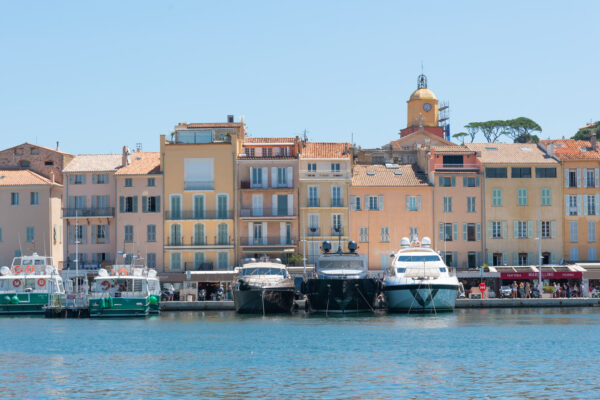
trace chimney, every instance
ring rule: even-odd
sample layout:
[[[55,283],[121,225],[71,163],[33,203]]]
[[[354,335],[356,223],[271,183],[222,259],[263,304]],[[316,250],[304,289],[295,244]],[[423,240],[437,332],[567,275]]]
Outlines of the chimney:
[[[124,167],[128,165],[129,164],[129,160],[128,158],[129,154],[129,150],[127,146],[123,146],[122,155],[122,167]]]
[[[59,149],[59,141],[56,141],[56,151],[60,150]]]
[[[234,115],[227,115],[227,122],[230,123],[234,123]]]
[[[597,149],[597,137],[595,132],[591,134],[590,139],[590,140],[592,151],[596,151]]]

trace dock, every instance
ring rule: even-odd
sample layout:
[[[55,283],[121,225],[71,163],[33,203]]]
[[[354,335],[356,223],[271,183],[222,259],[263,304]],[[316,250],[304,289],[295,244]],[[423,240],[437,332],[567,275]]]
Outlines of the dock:
[[[222,301],[175,301],[161,302],[160,307],[161,311],[235,311],[234,301],[230,300],[226,300]]]
[[[456,308],[512,308],[555,307],[596,307],[600,306],[600,298],[557,298],[505,299],[491,298],[493,299],[456,299]]]

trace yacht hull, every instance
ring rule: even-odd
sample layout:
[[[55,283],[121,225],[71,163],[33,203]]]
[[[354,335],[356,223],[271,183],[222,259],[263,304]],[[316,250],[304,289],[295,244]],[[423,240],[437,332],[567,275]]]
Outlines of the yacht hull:
[[[309,311],[319,313],[345,313],[368,312],[373,311],[378,287],[376,279],[362,278],[360,279],[308,279],[306,282],[306,289],[305,289],[309,304]]]
[[[388,311],[395,313],[418,313],[441,312],[454,311],[458,289],[458,285],[448,284],[434,284],[428,285],[406,284],[404,285],[384,285],[383,289]]]
[[[90,318],[106,318],[129,317],[147,317],[149,313],[149,302],[147,297],[132,298],[116,297],[104,297],[102,298],[93,298],[89,299],[89,310]]]
[[[262,314],[291,313],[293,307],[295,295],[295,288],[291,287],[284,287],[282,288],[271,288],[267,289],[257,288],[251,288],[243,290],[235,289],[233,293],[235,308],[238,313],[255,314]]]

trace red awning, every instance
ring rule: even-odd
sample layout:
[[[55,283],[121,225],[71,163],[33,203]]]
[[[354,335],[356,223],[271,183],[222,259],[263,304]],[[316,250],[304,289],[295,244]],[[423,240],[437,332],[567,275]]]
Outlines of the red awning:
[[[542,271],[542,279],[582,279],[582,272],[578,271],[558,272]],[[500,277],[501,279],[505,280],[516,279],[514,280],[527,279],[539,279],[539,272],[501,272]]]

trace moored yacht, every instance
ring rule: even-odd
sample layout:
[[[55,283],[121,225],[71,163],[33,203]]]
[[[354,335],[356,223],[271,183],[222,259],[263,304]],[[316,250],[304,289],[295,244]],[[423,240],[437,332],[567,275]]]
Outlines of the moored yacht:
[[[412,242],[407,238],[401,239],[401,248],[395,255],[383,284],[383,289],[388,311],[393,312],[431,312],[450,311],[454,309],[459,284],[456,276],[450,274],[449,270],[438,253],[431,249],[431,239],[425,236],[420,244],[417,240]]]
[[[40,256],[35,252],[31,256],[15,257],[10,268],[5,266],[0,269],[0,314],[44,314],[44,308],[51,300],[63,297],[65,293],[62,279],[51,257]]]
[[[368,267],[363,258],[357,252],[357,243],[351,240],[348,244],[349,252],[342,252],[341,246],[337,252],[331,253],[331,242],[325,241],[322,245],[323,253],[319,256],[316,266],[316,277],[310,278],[306,280],[304,291],[307,296],[309,310],[312,312],[337,313],[364,312],[373,311],[378,287],[378,280],[368,277]]]
[[[273,313],[288,313],[292,311],[295,295],[295,288],[294,283],[285,266],[281,262],[263,261],[256,262],[254,259],[248,259],[246,263],[239,269],[240,274],[238,280],[234,285],[233,290],[233,295],[235,308],[238,313],[256,313],[260,314]]]

